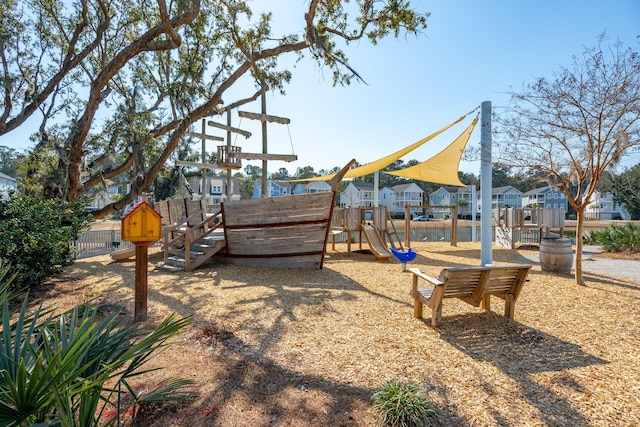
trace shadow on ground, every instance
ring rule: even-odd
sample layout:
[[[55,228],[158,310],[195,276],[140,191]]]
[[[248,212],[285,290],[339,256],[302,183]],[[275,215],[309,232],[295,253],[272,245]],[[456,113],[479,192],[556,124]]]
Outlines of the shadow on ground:
[[[544,372],[560,372],[574,368],[607,363],[605,360],[586,353],[578,345],[565,341],[504,317],[492,312],[458,315],[447,318],[440,328],[441,338],[475,360],[492,364],[520,384],[520,392],[538,411],[539,417],[545,425],[559,425],[588,426],[591,422],[572,407],[571,402],[547,387],[541,385],[532,377],[536,374]],[[577,382],[567,379],[563,385],[580,391],[582,386]],[[485,387],[492,388],[491,384],[487,383]]]

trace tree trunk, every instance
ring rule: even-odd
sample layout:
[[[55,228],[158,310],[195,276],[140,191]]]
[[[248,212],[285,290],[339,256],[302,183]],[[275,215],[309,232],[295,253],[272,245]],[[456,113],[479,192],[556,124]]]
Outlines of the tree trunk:
[[[576,242],[575,265],[575,279],[577,284],[580,285],[585,286],[582,269],[583,235],[584,218],[585,208],[584,206],[579,206],[576,210],[577,215],[576,234]]]

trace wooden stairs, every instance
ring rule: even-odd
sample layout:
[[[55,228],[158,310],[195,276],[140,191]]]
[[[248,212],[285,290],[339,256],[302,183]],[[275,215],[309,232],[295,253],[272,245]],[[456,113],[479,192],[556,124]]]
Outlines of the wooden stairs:
[[[165,254],[164,263],[158,267],[168,270],[181,271],[192,271],[206,261],[225,247],[225,240],[223,235],[212,235],[203,237],[189,244],[182,245],[172,241],[165,249]],[[189,256],[185,256],[188,252]]]
[[[186,199],[174,199],[168,201],[160,202],[159,209],[167,223],[163,226],[163,240],[164,262],[158,266],[163,269],[175,271],[192,271],[217,253],[227,245],[222,230],[222,215],[219,211],[210,216],[206,212],[201,201],[194,201]]]

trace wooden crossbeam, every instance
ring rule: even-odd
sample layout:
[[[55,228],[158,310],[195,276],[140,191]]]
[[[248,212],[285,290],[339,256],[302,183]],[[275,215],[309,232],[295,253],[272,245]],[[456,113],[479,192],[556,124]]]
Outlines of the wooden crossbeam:
[[[271,115],[255,113],[248,112],[242,111],[238,111],[238,115],[242,118],[245,118],[255,120],[259,120],[262,122],[270,122],[282,124],[290,124],[290,119]]]
[[[205,140],[219,141],[223,141],[226,140],[222,137],[204,134],[195,132],[188,131],[184,133],[185,136],[202,139],[204,137]]]
[[[207,121],[207,125],[214,127],[228,131],[235,133],[238,133],[242,135],[246,138],[249,138],[251,135],[251,133],[247,131],[237,128],[218,123],[211,121]]]
[[[235,155],[240,158],[246,160],[279,160],[289,162],[295,161],[298,159],[297,155],[268,154],[262,153],[246,153],[242,152]]]
[[[208,164],[199,162],[185,161],[176,160],[175,163],[176,166],[194,167],[200,169],[207,169],[211,170],[218,169],[222,169],[216,164]]]

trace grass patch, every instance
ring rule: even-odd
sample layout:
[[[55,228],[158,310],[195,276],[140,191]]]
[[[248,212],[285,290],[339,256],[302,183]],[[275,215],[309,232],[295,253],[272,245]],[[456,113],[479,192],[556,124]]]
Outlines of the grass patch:
[[[412,383],[390,381],[377,389],[372,397],[373,407],[379,411],[377,422],[378,426],[393,427],[412,427],[432,425],[432,421],[439,421],[440,417],[438,410],[429,397],[428,394]]]

